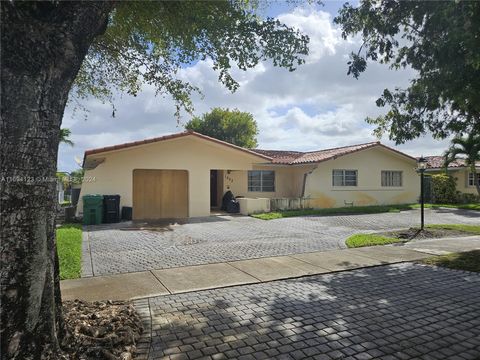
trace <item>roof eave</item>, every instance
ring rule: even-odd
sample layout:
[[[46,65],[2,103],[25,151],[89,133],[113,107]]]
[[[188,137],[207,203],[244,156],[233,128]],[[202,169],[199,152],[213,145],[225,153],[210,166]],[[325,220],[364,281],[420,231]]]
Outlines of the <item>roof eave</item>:
[[[187,131],[179,133],[138,141],[117,145],[87,150],[84,153],[82,167],[84,167],[86,158],[89,156],[114,151],[135,147],[178,138],[189,136],[194,136],[201,139],[209,141],[232,148],[236,150],[241,151],[247,153],[252,156],[265,160],[272,161],[271,157],[261,154],[255,152],[249,149],[243,148],[239,146],[192,131]]]

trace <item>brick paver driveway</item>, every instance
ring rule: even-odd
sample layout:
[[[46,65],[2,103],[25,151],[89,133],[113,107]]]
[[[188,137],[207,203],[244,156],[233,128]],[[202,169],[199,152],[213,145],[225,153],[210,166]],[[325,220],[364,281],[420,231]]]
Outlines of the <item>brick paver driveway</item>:
[[[318,276],[175,295],[139,300],[135,304],[146,325],[145,338],[139,347],[145,351],[144,356],[153,359],[163,358],[170,359],[346,359],[358,360],[365,359],[480,359],[480,274],[406,263]]]
[[[267,221],[246,217],[238,217],[224,216],[196,219],[187,224],[175,225],[161,231],[133,230],[125,224],[116,224],[112,226],[101,226],[87,227],[85,231],[83,253],[83,276],[112,274],[245,259],[253,258],[338,249],[345,247],[344,240],[353,233],[418,226],[419,211],[413,210],[400,213],[391,213],[364,215],[325,216],[321,217],[313,216],[289,218]],[[478,224],[480,220],[480,212],[443,209],[445,210],[426,210],[426,223],[465,223]]]

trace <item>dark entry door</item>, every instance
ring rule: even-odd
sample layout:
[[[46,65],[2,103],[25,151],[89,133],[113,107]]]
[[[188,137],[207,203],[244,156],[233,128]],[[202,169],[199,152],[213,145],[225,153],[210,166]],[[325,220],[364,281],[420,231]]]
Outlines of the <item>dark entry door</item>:
[[[217,197],[218,176],[218,171],[216,170],[211,170],[210,173],[210,203],[211,207],[215,207],[218,206]]]

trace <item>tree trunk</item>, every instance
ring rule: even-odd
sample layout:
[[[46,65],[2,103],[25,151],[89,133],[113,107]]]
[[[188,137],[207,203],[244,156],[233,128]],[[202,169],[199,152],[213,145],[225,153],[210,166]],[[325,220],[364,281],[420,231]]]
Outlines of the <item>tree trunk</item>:
[[[24,359],[55,358],[58,351],[63,329],[58,264],[55,241],[56,167],[60,127],[69,91],[94,37],[105,30],[109,13],[113,6],[113,2],[29,2],[5,1],[1,3],[2,18],[1,51],[1,135],[0,152],[2,169],[1,184],[1,307],[1,349],[2,359]]]

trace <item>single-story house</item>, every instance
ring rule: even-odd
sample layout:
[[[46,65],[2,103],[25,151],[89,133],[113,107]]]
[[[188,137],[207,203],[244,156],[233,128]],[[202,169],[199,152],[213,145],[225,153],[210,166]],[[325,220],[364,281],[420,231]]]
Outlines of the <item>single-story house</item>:
[[[208,216],[214,208],[220,207],[223,195],[229,190],[239,198],[241,212],[245,214],[279,208],[294,208],[298,207],[319,208],[384,204],[411,203],[417,201],[419,193],[419,177],[416,171],[416,158],[376,142],[310,152],[246,149],[194,132],[188,131],[171,135],[85,151],[84,157],[85,179],[82,185],[77,215],[81,216],[82,209],[81,196],[88,194],[120,194],[122,206],[133,207],[133,220]]]
[[[461,158],[450,163],[446,170],[444,164],[445,158],[442,156],[425,156],[427,163],[426,174],[438,174],[447,172],[450,175],[456,179],[456,189],[462,193],[471,194],[477,194],[477,193],[474,181],[474,174],[469,167],[465,165],[465,161]],[[477,180],[480,184],[480,162],[476,162]]]

